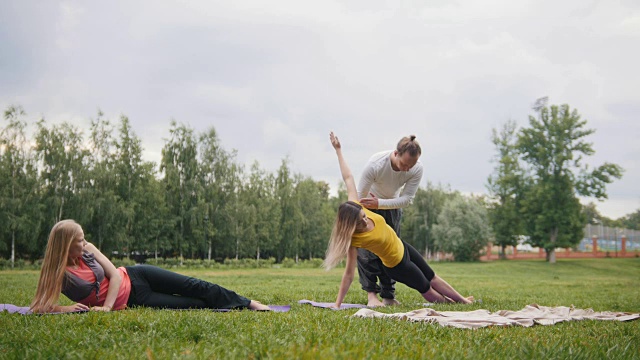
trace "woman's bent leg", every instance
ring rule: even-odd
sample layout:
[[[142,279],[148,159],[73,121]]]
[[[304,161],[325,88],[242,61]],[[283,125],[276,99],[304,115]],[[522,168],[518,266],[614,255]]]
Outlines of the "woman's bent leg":
[[[449,299],[440,293],[436,291],[435,291],[432,286],[427,292],[421,294],[425,300],[426,300],[432,303],[449,303],[454,302],[450,299]]]
[[[421,269],[412,261],[407,247],[405,245],[405,251],[402,259],[399,264],[391,268],[383,266],[384,271],[389,275],[389,277],[414,289],[421,293],[426,293],[430,288],[430,284],[429,280]]]
[[[430,281],[435,277],[435,273],[430,267],[427,263],[423,256],[411,245],[404,242],[403,243],[409,256],[410,261],[418,267],[425,277]]]
[[[450,285],[443,279],[436,275],[431,281],[431,287],[439,293],[451,299],[456,302],[465,304],[469,304],[473,302],[473,297],[468,298],[464,297],[460,294]]]
[[[434,272],[429,266],[419,252],[409,244],[404,243],[408,250],[411,260],[425,275],[430,282],[430,292],[424,293],[423,295],[429,302],[456,302],[465,304],[472,303],[473,297],[467,298],[464,297],[460,294],[449,284],[443,279],[434,273]]]
[[[410,245],[403,242],[405,246],[405,253],[401,262],[393,268],[384,267],[385,271],[394,279],[418,291],[427,301],[437,303],[448,303],[452,302],[471,303],[472,298],[466,298],[461,295],[443,279],[436,275],[418,251]]]

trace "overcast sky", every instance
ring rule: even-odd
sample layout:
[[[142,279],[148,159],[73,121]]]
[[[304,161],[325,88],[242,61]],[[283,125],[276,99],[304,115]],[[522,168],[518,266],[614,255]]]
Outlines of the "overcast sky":
[[[597,133],[589,137],[597,153],[586,161],[593,166],[612,161],[626,169],[623,178],[608,186],[609,200],[597,204],[600,213],[614,219],[640,209],[640,1],[543,0],[321,1],[86,1],[1,0],[0,5],[0,106],[3,111],[11,104],[24,106],[29,122],[43,117],[50,122],[69,121],[86,130],[100,108],[108,118],[116,121],[122,113],[128,116],[137,135],[143,140],[146,159],[157,162],[172,118],[200,132],[214,126],[226,150],[237,149],[239,161],[248,164],[258,161],[263,169],[275,171],[287,156],[293,171],[336,186],[340,181],[338,166],[327,136],[332,129],[343,142],[345,155],[357,177],[369,156],[375,152],[392,148],[403,135],[415,134],[423,147],[424,182],[440,183],[465,193],[485,193],[487,178],[493,171],[495,150],[490,133],[510,119],[526,127],[534,100],[547,95],[551,104],[570,104]]]

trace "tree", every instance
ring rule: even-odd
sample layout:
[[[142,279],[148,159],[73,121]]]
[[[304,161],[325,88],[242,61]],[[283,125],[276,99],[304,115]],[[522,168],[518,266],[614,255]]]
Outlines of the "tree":
[[[432,234],[433,227],[437,222],[438,217],[447,201],[459,195],[457,192],[453,192],[448,186],[436,185],[428,182],[426,189],[419,188],[413,201],[413,204],[403,209],[401,233],[401,238],[411,244],[418,249],[424,249],[424,254],[428,257],[430,252],[441,250],[436,247]]]
[[[633,213],[629,214],[625,216],[621,219],[622,225],[624,227],[628,229],[640,230],[640,208]]]
[[[589,204],[583,205],[582,210],[583,217],[585,220],[586,224],[589,224],[594,225],[599,223],[602,221],[603,217],[597,209],[595,203],[591,202],[587,203]]]
[[[616,164],[606,163],[593,169],[582,163],[583,156],[589,156],[595,153],[591,144],[584,139],[596,131],[585,127],[587,121],[582,119],[576,110],[571,111],[568,104],[547,106],[547,98],[537,100],[534,109],[537,113],[537,117],[529,116],[529,128],[523,128],[518,137],[517,147],[523,159],[531,168],[531,182],[525,192],[523,203],[523,211],[526,229],[532,245],[544,248],[550,263],[555,263],[555,249],[559,247],[572,247],[580,241],[585,220],[581,212],[582,208],[577,196],[590,196],[600,199],[607,198],[605,187],[615,179],[622,177],[622,168]]]
[[[297,255],[296,250],[296,244],[299,242],[301,229],[300,224],[302,220],[302,214],[294,198],[295,183],[290,174],[290,170],[288,164],[288,159],[283,159],[280,167],[278,170],[276,180],[276,198],[278,202],[280,211],[279,226],[279,243],[277,247],[277,261],[281,261],[285,256],[293,254]]]
[[[51,225],[65,218],[72,218],[82,224],[89,222],[91,204],[87,195],[89,175],[87,161],[89,151],[83,147],[83,134],[81,130],[66,122],[59,125],[52,125],[49,129],[43,118],[37,124],[36,144],[35,148],[40,167],[40,175],[44,192],[43,203],[45,207],[45,221]]]
[[[208,221],[204,225],[208,242],[205,246],[207,250],[207,257],[210,261],[215,250],[223,250],[218,246],[213,247],[216,240],[220,242],[228,238],[231,231],[228,225],[232,219],[230,214],[235,213],[238,193],[241,189],[242,183],[242,167],[235,163],[236,151],[227,152],[221,145],[214,127],[199,136],[200,175],[203,192],[203,216],[211,220],[214,226],[210,226]],[[233,233],[238,232],[234,227]]]
[[[228,257],[235,253],[237,241],[236,234],[239,229],[235,222],[238,208],[237,203],[241,200],[242,192],[244,188],[243,180],[244,174],[244,167],[234,161],[235,155],[235,151],[220,157],[217,165],[213,167],[215,186],[207,185],[206,192],[213,191],[216,199],[215,205],[211,213],[211,220],[212,228],[216,230],[212,232],[212,253],[214,257]],[[235,239],[232,245],[231,239]]]
[[[438,222],[433,228],[433,235],[436,245],[445,252],[452,253],[456,261],[475,261],[479,259],[481,250],[488,244],[491,235],[488,220],[487,210],[475,199],[461,196],[457,196],[452,199],[447,201],[438,218]]]
[[[16,255],[16,248],[20,247],[28,251],[35,248],[36,241],[31,241],[37,237],[40,220],[39,212],[40,208],[37,196],[37,173],[33,155],[25,135],[26,124],[21,118],[26,114],[22,108],[12,106],[5,111],[4,118],[9,124],[5,127],[0,129],[0,176],[3,180],[0,184],[0,235],[4,238],[10,239],[10,254],[11,266],[14,266]],[[0,252],[7,248],[3,240],[0,244]]]
[[[143,150],[142,141],[133,130],[128,117],[122,114],[118,131],[118,137],[115,142],[114,165],[116,174],[115,185],[115,191],[119,199],[118,206],[121,210],[119,218],[114,218],[114,222],[121,228],[118,239],[120,249],[125,251],[128,257],[131,253],[140,253],[141,255],[153,248],[157,256],[158,247],[167,248],[166,237],[172,223],[169,219],[167,206],[161,199],[164,195],[163,186],[156,178],[156,163],[143,160]]]
[[[322,256],[327,246],[328,240],[330,236],[333,218],[329,215],[330,211],[328,204],[329,185],[325,182],[319,181],[315,181],[310,178],[300,178],[296,183],[296,197],[302,216],[300,235],[301,243],[298,244],[300,253],[308,255],[309,259]]]
[[[276,191],[275,184],[276,184],[274,175],[267,172],[260,168],[258,162],[254,162],[251,167],[249,178],[243,190],[243,197],[247,205],[251,207],[254,214],[253,221],[251,225],[251,229],[248,230],[247,243],[255,252],[257,261],[263,257],[274,256],[278,245],[279,224],[273,219],[279,219],[281,210],[275,196]]]
[[[91,220],[82,224],[88,238],[96,244],[98,248],[105,252],[104,245],[111,249],[115,247],[115,240],[121,237],[123,225],[118,219],[122,216],[122,202],[116,193],[116,172],[113,152],[114,148],[113,129],[109,121],[103,118],[103,114],[100,110],[96,119],[91,121],[90,144],[90,151],[88,155],[88,161],[90,174],[88,194],[92,205],[90,210]]]
[[[190,245],[193,238],[198,212],[198,198],[201,194],[201,189],[198,182],[198,173],[197,146],[193,130],[183,125],[178,125],[175,121],[171,121],[170,137],[162,150],[162,159],[160,171],[164,171],[164,183],[166,187],[166,199],[171,218],[174,222],[175,226],[172,232],[179,258],[183,260],[183,245]]]
[[[490,207],[489,216],[495,238],[495,243],[501,247],[501,257],[506,258],[505,250],[507,246],[517,246],[518,236],[523,234],[523,224],[521,220],[520,212],[524,180],[524,172],[520,165],[519,156],[516,145],[517,139],[515,122],[507,121],[499,132],[494,127],[491,140],[496,147],[497,153],[495,160],[497,164],[493,174],[488,177],[488,187],[490,198]]]

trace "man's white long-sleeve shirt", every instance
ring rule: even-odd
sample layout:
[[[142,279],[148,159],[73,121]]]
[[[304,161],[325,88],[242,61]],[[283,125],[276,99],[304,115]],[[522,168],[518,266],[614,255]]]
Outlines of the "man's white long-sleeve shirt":
[[[390,150],[377,153],[370,158],[363,171],[359,181],[358,192],[359,198],[370,197],[369,192],[378,198],[378,209],[392,209],[403,208],[411,204],[419,187],[423,172],[423,166],[419,160],[409,171],[396,171],[392,169],[390,157],[394,150]]]

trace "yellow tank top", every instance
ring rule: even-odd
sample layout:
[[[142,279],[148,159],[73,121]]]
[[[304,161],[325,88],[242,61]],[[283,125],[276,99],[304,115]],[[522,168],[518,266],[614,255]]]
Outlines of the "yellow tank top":
[[[404,245],[393,229],[387,224],[382,216],[371,211],[363,207],[367,217],[373,221],[374,227],[371,231],[362,233],[354,233],[350,244],[355,247],[366,249],[377,255],[386,267],[392,268],[400,263],[404,254]]]

